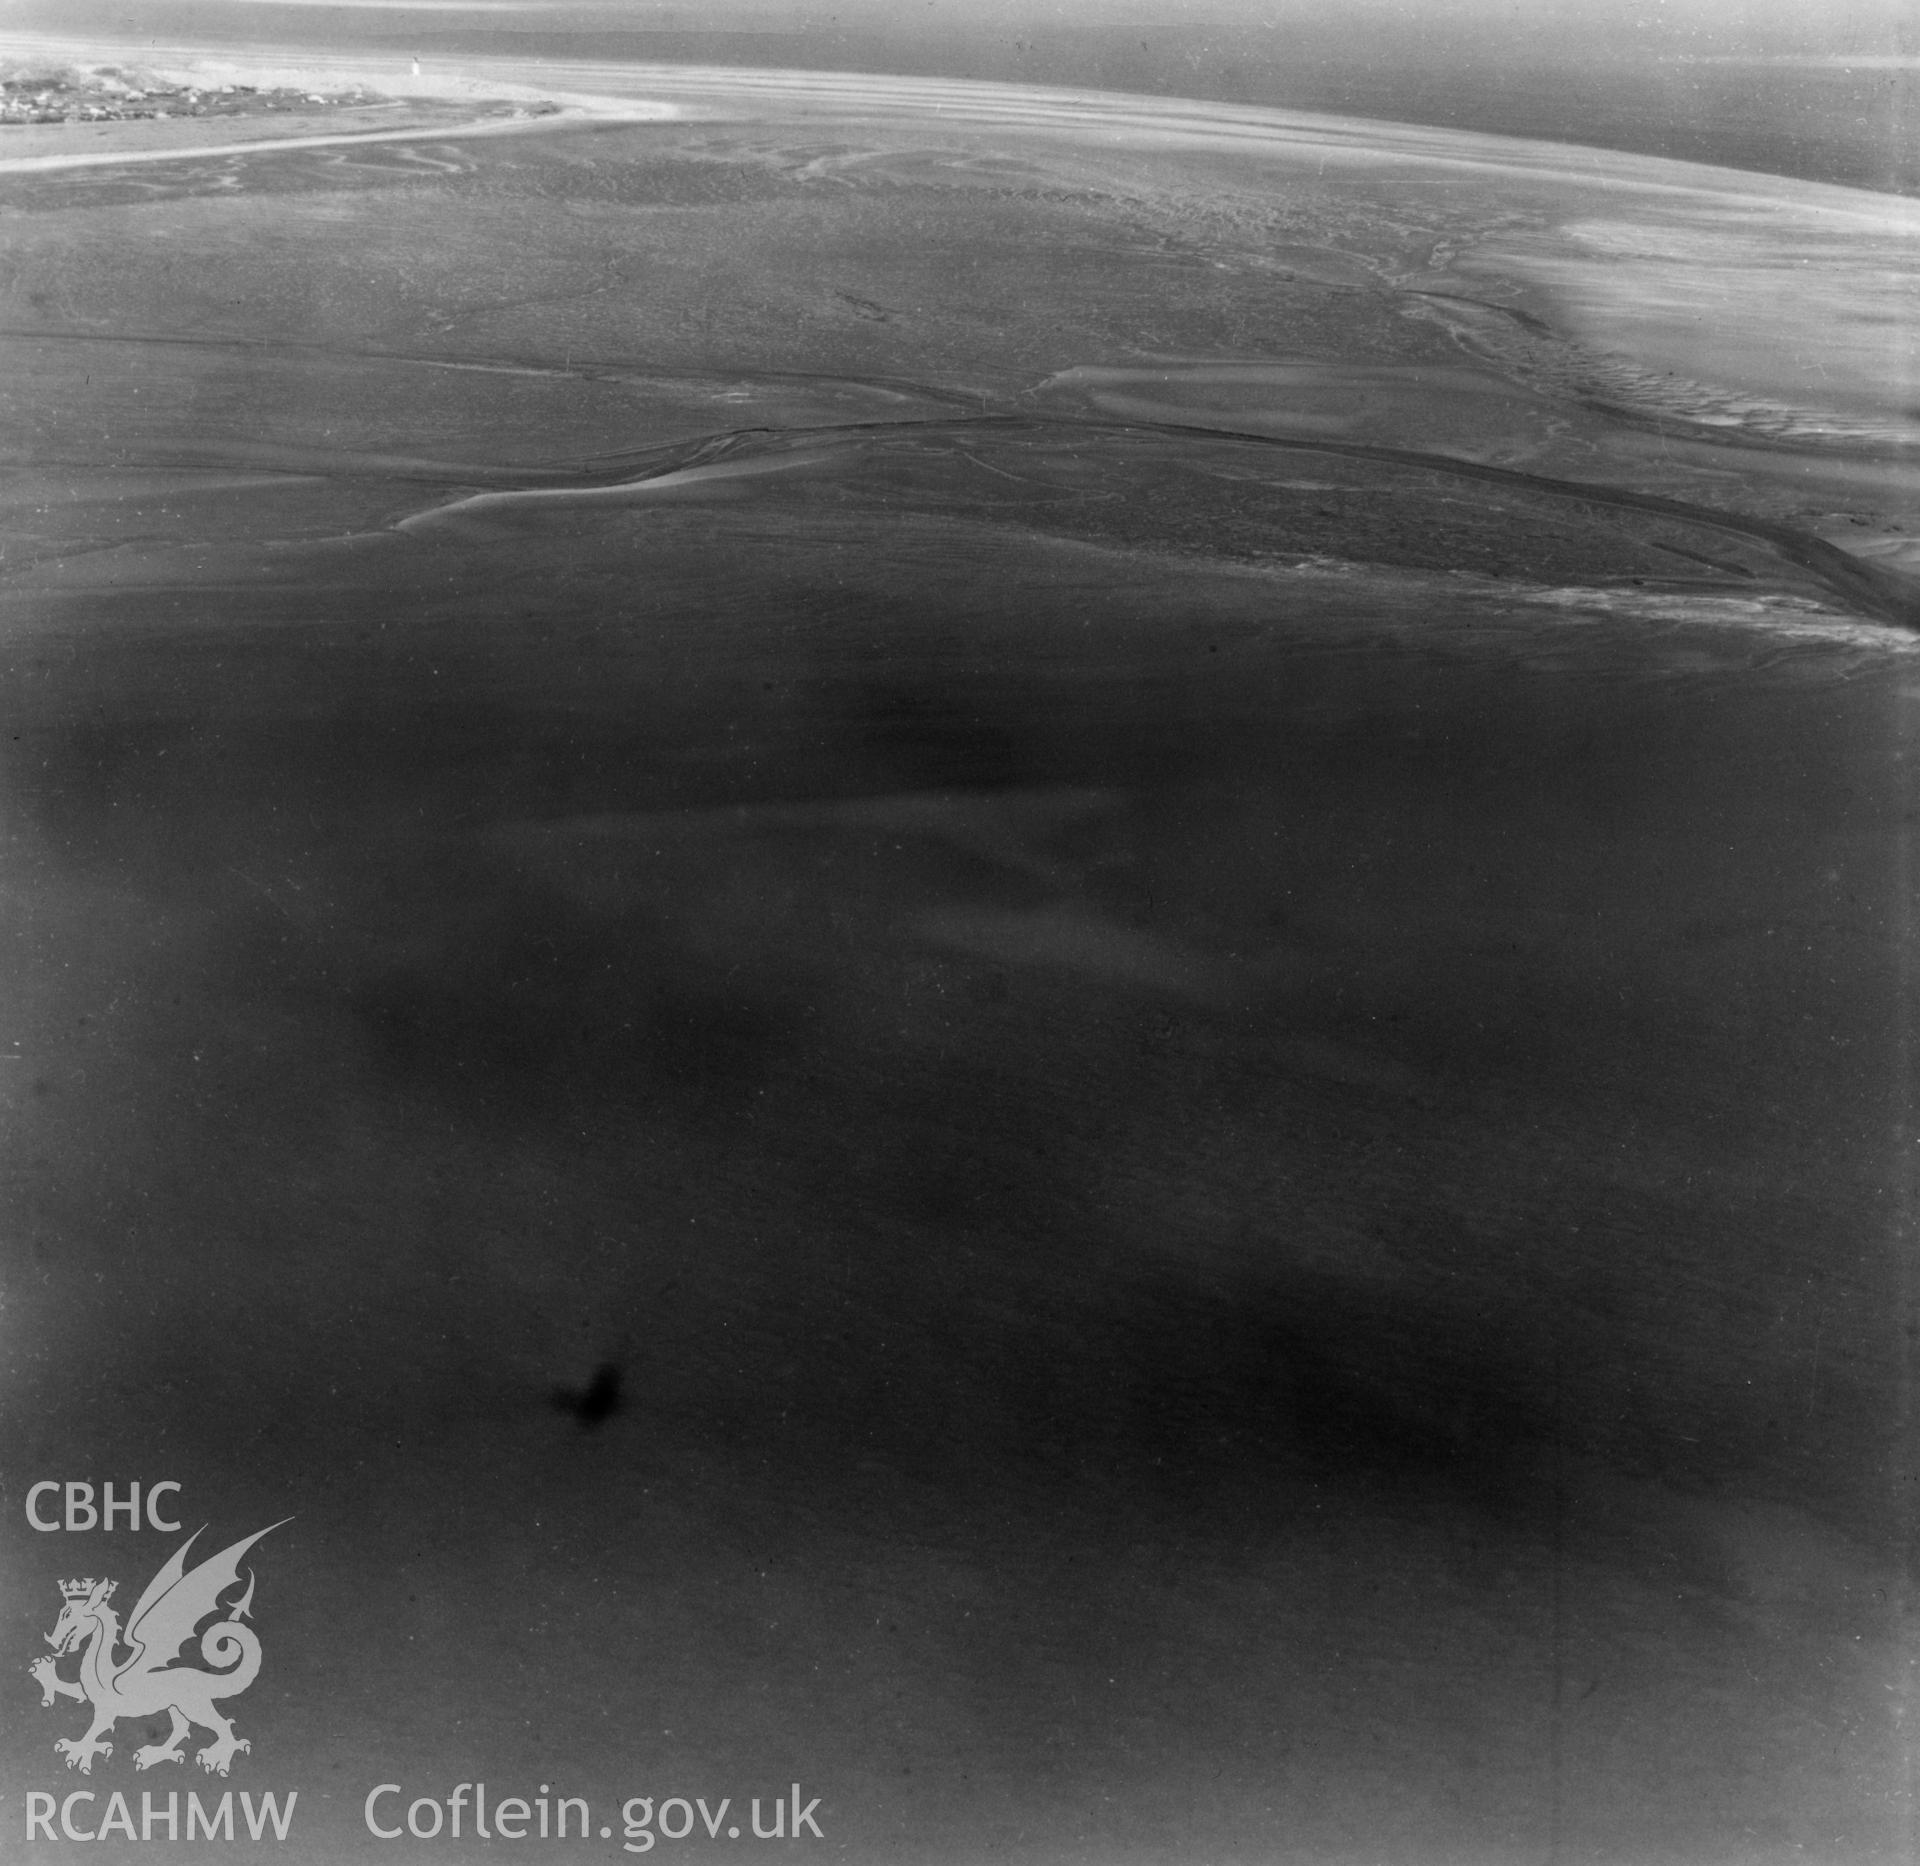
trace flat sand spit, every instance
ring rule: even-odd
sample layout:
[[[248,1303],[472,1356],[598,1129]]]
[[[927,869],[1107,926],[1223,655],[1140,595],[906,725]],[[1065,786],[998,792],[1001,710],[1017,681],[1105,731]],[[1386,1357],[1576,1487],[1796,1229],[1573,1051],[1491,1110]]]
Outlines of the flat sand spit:
[[[473,105],[437,100],[390,99],[342,107],[317,105],[306,110],[226,117],[133,118],[115,121],[0,126],[0,171],[17,159],[163,155],[321,137],[346,137],[450,129],[469,123],[481,114]],[[502,105],[496,115],[506,117],[510,108]]]
[[[497,72],[483,73],[446,65],[425,72],[394,61],[316,57],[295,63],[283,56],[216,54],[191,49],[67,43],[34,36],[0,34],[0,63],[62,67],[85,74],[109,66],[136,67],[143,78],[215,92],[223,83],[322,96],[307,109],[0,125],[0,172],[90,165],[119,159],[148,160],[270,145],[405,139],[419,135],[493,133],[588,117],[648,122],[683,114],[674,106],[644,100],[550,91]]]

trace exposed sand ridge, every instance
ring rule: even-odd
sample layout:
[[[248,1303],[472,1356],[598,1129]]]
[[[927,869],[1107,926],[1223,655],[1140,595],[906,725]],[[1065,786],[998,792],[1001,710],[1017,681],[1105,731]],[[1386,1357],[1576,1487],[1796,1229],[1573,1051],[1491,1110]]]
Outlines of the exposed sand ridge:
[[[826,429],[746,429],[717,434],[664,450],[658,463],[616,479],[600,474],[575,485],[476,492],[401,519],[395,529],[413,530],[448,519],[539,503],[598,503],[640,500],[699,481],[739,477],[820,464],[831,450],[857,447],[896,431],[921,434],[1044,430],[1067,427],[1101,433],[1138,433],[1296,451],[1405,465],[1621,510],[1680,520],[1711,530],[1763,542],[1787,562],[1809,572],[1847,606],[1904,629],[1920,629],[1920,589],[1896,569],[1851,555],[1825,539],[1790,526],[1613,486],[1567,481],[1433,453],[1316,437],[1307,439],[1239,431],[1195,422],[985,415],[957,421],[865,422]]]

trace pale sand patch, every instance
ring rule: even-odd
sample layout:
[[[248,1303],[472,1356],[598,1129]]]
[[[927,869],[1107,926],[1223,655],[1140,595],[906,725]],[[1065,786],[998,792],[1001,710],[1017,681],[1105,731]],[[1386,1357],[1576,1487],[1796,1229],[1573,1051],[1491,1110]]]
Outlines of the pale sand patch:
[[[141,149],[116,148],[110,139],[95,147],[72,152],[0,159],[0,173],[44,172],[94,166],[122,166],[131,163],[229,155],[250,148],[302,149],[350,144],[392,143],[437,138],[511,134],[583,120],[640,122],[658,120],[652,113],[563,110],[540,116],[449,117],[444,121],[397,129],[328,130],[317,134],[238,137],[215,143],[196,139],[187,145]]]
[[[185,155],[263,143],[303,142],[316,137],[363,137],[445,130],[471,118],[472,110],[395,98],[375,103],[229,117],[134,118],[116,121],[18,125],[0,130],[0,172],[15,169],[23,163],[66,165],[69,158],[127,158]]]

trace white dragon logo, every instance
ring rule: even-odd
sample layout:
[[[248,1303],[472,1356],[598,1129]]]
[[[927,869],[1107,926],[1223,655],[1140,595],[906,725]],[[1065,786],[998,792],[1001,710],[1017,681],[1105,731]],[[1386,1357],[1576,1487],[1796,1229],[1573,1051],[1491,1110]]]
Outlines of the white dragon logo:
[[[221,1611],[220,1596],[239,1581],[238,1560],[279,1522],[234,1544],[185,1572],[185,1558],[201,1529],[180,1545],[150,1582],[129,1617],[123,1641],[117,1612],[108,1604],[117,1584],[110,1580],[73,1580],[60,1583],[65,1605],[46,1641],[54,1650],[27,1668],[43,1689],[43,1708],[64,1697],[93,1703],[93,1725],[81,1739],[57,1739],[54,1750],[83,1773],[90,1773],[95,1756],[111,1756],[113,1745],[104,1737],[120,1717],[140,1718],[170,1711],[173,1726],[166,1742],[143,1746],[134,1753],[136,1769],[185,1760],[181,1746],[194,1724],[213,1731],[216,1739],[196,1754],[207,1772],[227,1776],[234,1755],[252,1748],[214,1708],[214,1699],[236,1696],[254,1681],[262,1659],[259,1638],[243,1621],[250,1613],[255,1582],[249,1572],[245,1595],[199,1637],[199,1654],[208,1664],[226,1668],[215,1673],[173,1663],[204,1620]],[[58,1676],[57,1661],[85,1643],[77,1682]],[[132,1649],[128,1657],[114,1656],[122,1644]]]

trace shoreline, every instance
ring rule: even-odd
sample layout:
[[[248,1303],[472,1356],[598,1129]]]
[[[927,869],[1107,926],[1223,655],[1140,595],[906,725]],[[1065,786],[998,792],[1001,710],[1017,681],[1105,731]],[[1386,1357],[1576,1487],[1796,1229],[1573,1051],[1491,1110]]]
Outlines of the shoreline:
[[[80,65],[131,64],[173,79],[319,90],[356,88],[405,102],[556,106],[548,123],[757,118],[776,105],[796,114],[935,117],[960,125],[991,123],[1014,133],[1083,135],[1091,128],[1160,148],[1313,150],[1327,162],[1372,167],[1408,160],[1530,184],[1638,190],[1716,200],[1791,202],[1816,212],[1867,219],[1903,235],[1920,229],[1920,199],[1797,175],[1409,119],[1104,89],[860,71],[559,59],[510,60],[485,53],[429,60],[425,70],[409,57],[265,46],[159,45],[107,39],[80,41],[26,33],[0,33],[0,59],[49,59]],[[550,78],[537,85],[507,70]]]
[[[677,120],[687,113],[674,104],[552,89],[465,71],[425,73],[402,61],[315,55],[290,61],[284,55],[177,46],[145,47],[105,41],[77,42],[21,34],[0,34],[0,63],[30,66],[38,62],[88,72],[130,67],[172,84],[354,93],[351,97],[313,98],[313,108],[295,113],[176,116],[137,115],[0,125],[0,174],[45,173],[80,168],[224,156],[259,149],[306,149],[346,144],[393,143],[431,137],[496,135],[585,122],[637,124]],[[407,111],[410,120],[394,124],[393,111]]]
[[[95,166],[120,167],[128,164],[226,156],[261,150],[308,149],[331,146],[393,143],[433,138],[493,136],[579,123],[642,123],[672,120],[672,111],[588,111],[563,107],[537,114],[521,112],[506,116],[462,118],[392,128],[338,129],[315,133],[273,134],[271,119],[243,119],[247,124],[264,123],[266,134],[235,136],[225,140],[132,148],[123,147],[0,157],[0,174],[46,173]],[[105,134],[118,125],[79,125]],[[389,101],[405,104],[415,100],[400,99]]]

